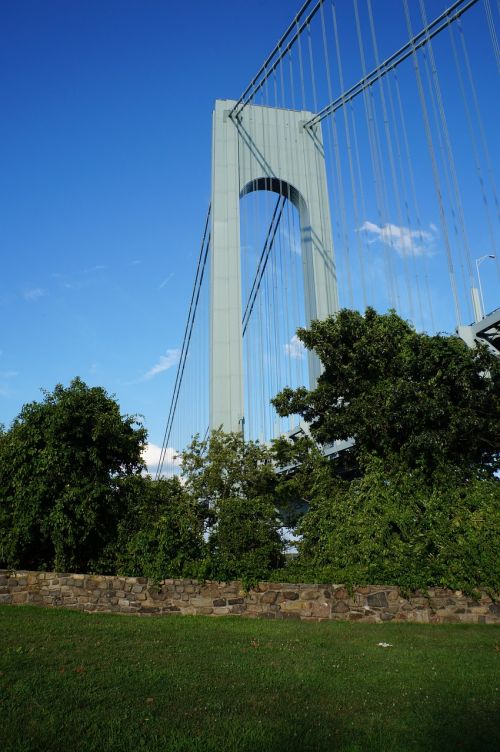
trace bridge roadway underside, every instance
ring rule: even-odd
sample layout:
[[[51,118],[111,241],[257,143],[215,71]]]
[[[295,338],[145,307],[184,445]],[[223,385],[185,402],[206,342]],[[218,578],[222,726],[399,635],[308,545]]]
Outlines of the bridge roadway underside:
[[[470,347],[474,347],[477,342],[485,343],[492,353],[498,356],[500,355],[500,308],[499,307],[479,321],[467,326],[462,326],[458,327],[457,333],[466,343]]]

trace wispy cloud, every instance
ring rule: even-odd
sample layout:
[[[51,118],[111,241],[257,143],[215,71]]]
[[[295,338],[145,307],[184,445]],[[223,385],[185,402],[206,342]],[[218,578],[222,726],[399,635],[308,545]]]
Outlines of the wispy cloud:
[[[160,284],[158,289],[163,289],[167,284],[173,276],[173,273],[170,273]]]
[[[159,361],[150,369],[144,374],[141,380],[148,380],[165,371],[168,370],[179,363],[180,354],[180,350],[176,349],[168,349],[165,355],[160,356]]]
[[[95,265],[91,267],[83,270],[82,274],[89,274],[101,271],[105,271],[108,267],[105,265]]]
[[[149,473],[154,474],[157,472],[162,456],[162,450],[160,446],[152,443],[148,443],[145,448],[142,455]],[[177,450],[171,447],[167,447],[163,458],[162,473],[163,475],[167,471],[180,466],[180,461]]]
[[[295,359],[303,359],[305,356],[306,350],[304,345],[295,333],[291,338],[290,342],[285,344],[284,347],[285,352],[290,358]]]
[[[38,287],[36,288],[31,288],[24,291],[23,294],[24,299],[28,301],[37,301],[41,298],[45,296],[47,293],[45,289]]]
[[[434,244],[438,235],[438,228],[433,224],[429,224],[429,230],[414,230],[404,226],[400,226],[389,223],[382,225],[378,225],[367,220],[358,228],[358,232],[364,232],[368,237],[368,242],[371,243],[378,241],[394,249],[399,255],[403,257],[411,255],[419,256],[432,254]]]
[[[17,371],[11,370],[0,372],[0,380],[4,383],[0,383],[0,397],[7,397],[12,396],[13,392],[8,383],[12,379],[18,376],[19,374]]]

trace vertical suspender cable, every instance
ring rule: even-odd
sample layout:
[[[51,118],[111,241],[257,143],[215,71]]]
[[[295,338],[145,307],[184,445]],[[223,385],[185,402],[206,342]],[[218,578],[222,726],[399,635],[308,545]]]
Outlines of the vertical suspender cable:
[[[488,26],[490,33],[493,49],[497,65],[498,71],[500,74],[500,48],[497,36],[492,12],[489,0],[483,0]],[[500,7],[499,10],[500,13]]]
[[[363,309],[367,307],[366,287],[364,263],[362,251],[362,242],[361,233],[358,231],[361,224],[359,214],[358,199],[354,172],[352,148],[348,112],[346,102],[342,108],[344,124],[351,188],[352,195],[356,242],[360,274],[361,290]],[[333,0],[331,0],[332,19],[334,32],[334,42],[336,50],[336,55],[340,87],[341,91],[344,91],[344,85],[343,70],[335,6]],[[326,27],[324,15],[322,7],[321,12],[322,27],[325,50],[325,55],[328,55]],[[333,91],[331,81],[330,69],[328,65],[328,86],[329,100],[333,101]]]
[[[439,176],[432,138],[428,113],[421,77],[417,54],[414,44],[412,44],[412,56],[423,117],[427,143],[430,156],[436,193],[437,195],[440,214],[440,220],[443,233],[446,251],[450,281],[454,304],[456,321],[457,326],[461,324],[459,303],[457,290],[451,249],[446,218],[443,201]],[[412,35],[411,22],[408,5],[408,0],[403,0],[409,36],[411,40]]]
[[[408,251],[414,255],[413,243],[411,232],[411,228],[408,228],[408,234],[404,234],[403,218],[401,209],[400,194],[396,173],[391,131],[385,93],[384,81],[381,78],[378,83],[380,90],[383,118],[392,183],[394,197],[400,230],[399,229],[400,236],[399,249],[402,257],[403,267],[407,291],[410,318],[414,320],[413,298],[410,281],[408,267]],[[373,16],[371,0],[367,0],[369,20],[376,67],[378,67],[380,63],[377,40]],[[406,237],[408,241],[409,248],[406,247]],[[397,241],[396,243],[396,250],[398,250]]]

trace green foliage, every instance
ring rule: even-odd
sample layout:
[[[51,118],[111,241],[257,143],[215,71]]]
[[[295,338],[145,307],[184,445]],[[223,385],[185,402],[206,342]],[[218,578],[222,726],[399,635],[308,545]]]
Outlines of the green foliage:
[[[276,479],[270,451],[257,442],[245,441],[240,433],[226,433],[219,429],[212,432],[209,438],[201,441],[197,435],[187,449],[181,453],[181,470],[186,490],[208,510],[215,510],[220,500],[232,498],[254,498],[267,495],[272,492]]]
[[[309,423],[313,437],[322,444],[353,437],[356,442],[352,452],[361,467],[373,456],[397,458],[398,464],[411,469],[421,467],[428,475],[447,465],[461,468],[465,476],[480,469],[492,474],[499,468],[500,432],[500,361],[481,347],[471,350],[458,337],[421,335],[393,312],[381,316],[369,307],[364,315],[345,309],[324,321],[314,321],[309,330],[299,329],[298,335],[307,348],[316,351],[324,367],[315,390],[285,388],[273,401],[279,415],[299,414]]]
[[[120,415],[118,403],[98,387],[89,388],[77,377],[67,389],[58,384],[52,393],[45,391],[43,401],[26,404],[10,429],[0,436],[0,562],[2,566],[73,571],[100,570],[103,553],[114,538],[125,500],[121,480],[143,469],[141,454],[147,434],[134,417]]]
[[[123,481],[128,502],[127,513],[119,522],[115,566],[118,573],[130,576],[147,576],[157,581],[169,577],[197,577],[205,551],[199,505],[185,491],[177,478],[153,480],[149,477],[131,476]]]
[[[209,537],[210,565],[209,574],[211,578],[227,581],[241,578],[247,585],[268,578],[270,571],[284,565],[283,544],[279,531],[276,509],[270,498],[224,498],[217,505],[217,521]]]
[[[277,480],[270,450],[253,441],[246,442],[240,434],[216,430],[207,440],[201,441],[197,436],[181,456],[181,467],[185,491],[204,509],[208,538],[209,557],[205,564],[205,576],[223,580],[241,578],[247,582],[265,578],[271,569],[282,564],[283,544],[279,534],[279,526],[274,496]]]
[[[317,486],[308,511],[301,521],[298,531],[303,535],[298,558],[291,567],[297,573],[314,573],[314,579],[360,584],[386,583],[399,585],[408,589],[437,585],[470,591],[479,586],[500,590],[500,560],[498,548],[500,529],[500,484],[497,480],[473,478],[466,482],[449,474],[434,478],[431,485],[421,471],[414,471],[410,473],[393,462],[387,465],[373,458],[363,477],[349,483],[338,479]]]
[[[275,467],[279,469],[274,494],[284,524],[290,527],[295,526],[301,515],[311,500],[315,481],[325,473],[330,476],[331,466],[314,441],[305,435],[291,442],[285,436],[274,440],[272,444],[271,451]]]

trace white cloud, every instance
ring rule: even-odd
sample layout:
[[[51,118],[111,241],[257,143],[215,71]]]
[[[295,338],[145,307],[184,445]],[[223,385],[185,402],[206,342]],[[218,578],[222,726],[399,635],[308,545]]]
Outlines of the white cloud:
[[[180,356],[180,350],[176,349],[168,349],[165,355],[160,356],[158,363],[154,365],[151,369],[146,372],[142,378],[142,380],[148,380],[178,364]]]
[[[367,220],[358,228],[358,231],[366,233],[369,237],[368,243],[373,243],[378,241],[394,249],[400,256],[419,255],[430,255],[433,250],[433,246],[438,234],[437,228],[434,224],[430,224],[429,231],[423,230],[413,230],[403,226],[399,226],[389,223],[381,226]]]
[[[304,345],[295,333],[291,339],[290,342],[285,344],[284,347],[285,352],[290,358],[295,359],[304,359],[306,350]]]
[[[170,273],[160,284],[158,289],[163,289],[168,283],[173,276],[173,273]]]
[[[9,379],[17,377],[20,373],[16,371],[2,371],[4,372],[0,372],[0,378],[5,379]]]
[[[23,295],[25,300],[32,301],[36,301],[47,294],[43,288],[32,288],[24,291]]]
[[[160,446],[148,442],[143,452],[143,459],[150,474],[155,474],[157,470],[162,457],[162,450]],[[177,457],[178,453],[174,448],[167,447],[163,457],[162,474],[180,466],[180,459]]]

